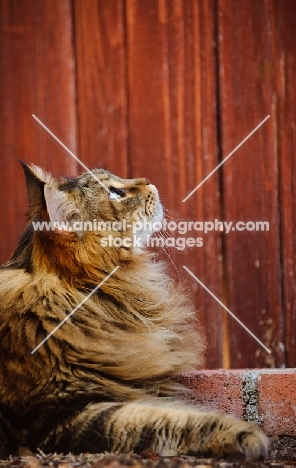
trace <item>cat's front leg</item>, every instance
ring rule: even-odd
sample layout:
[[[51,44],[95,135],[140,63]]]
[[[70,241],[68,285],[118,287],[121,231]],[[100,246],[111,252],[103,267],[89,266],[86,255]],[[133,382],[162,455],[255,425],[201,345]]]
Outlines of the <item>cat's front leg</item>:
[[[239,451],[250,457],[258,458],[267,456],[268,444],[268,439],[256,425],[213,413],[204,412],[195,407],[176,402],[153,401],[118,404],[91,404],[75,418],[64,425],[60,424],[58,431],[53,431],[40,447],[44,450],[69,450],[73,452],[92,451],[105,451],[128,453],[135,452],[140,453],[146,449],[150,449],[162,455],[190,454],[220,456]]]
[[[258,458],[266,458],[268,451],[268,439],[258,427],[253,424],[237,420],[233,418],[213,413],[202,411],[195,407],[179,403],[153,404],[144,403],[132,403],[122,406],[120,410],[114,412],[106,425],[107,432],[112,440],[112,450],[117,451],[134,451],[138,452],[150,448],[163,455],[192,454],[205,454],[219,456],[239,451],[249,457]]]

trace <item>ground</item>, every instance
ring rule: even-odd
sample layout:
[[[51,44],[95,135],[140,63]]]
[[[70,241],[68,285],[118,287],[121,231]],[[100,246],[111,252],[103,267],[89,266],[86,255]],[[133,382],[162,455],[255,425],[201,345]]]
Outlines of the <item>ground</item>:
[[[65,454],[51,454],[47,455],[39,451],[35,455],[22,448],[20,457],[11,457],[9,460],[0,460],[0,468],[16,467],[25,468],[90,468],[212,468],[267,468],[271,467],[276,468],[283,468],[296,467],[296,437],[273,437],[271,441],[270,451],[268,459],[260,461],[245,460],[243,456],[238,455],[225,459],[202,458],[190,457],[161,457],[151,451],[146,451],[139,455],[134,455],[112,454],[108,453],[100,454],[91,454],[87,453],[79,455]]]

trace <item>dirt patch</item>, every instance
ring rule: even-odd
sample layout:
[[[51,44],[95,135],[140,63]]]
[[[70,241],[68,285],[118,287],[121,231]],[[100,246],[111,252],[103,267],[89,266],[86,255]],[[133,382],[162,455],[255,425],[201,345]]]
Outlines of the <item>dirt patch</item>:
[[[0,460],[0,468],[16,467],[25,468],[76,468],[170,468],[266,468],[270,467],[275,468],[296,468],[296,437],[276,437],[271,439],[271,443],[268,460],[260,461],[255,461],[245,458],[239,454],[222,459],[210,458],[201,458],[188,456],[178,457],[161,457],[151,451],[146,451],[139,455],[134,455],[112,454],[108,453],[100,454],[91,454],[87,453],[78,455],[69,454],[65,455],[61,454],[43,454],[40,450],[37,454],[33,454],[26,449],[22,449],[20,457],[11,457],[9,460]]]

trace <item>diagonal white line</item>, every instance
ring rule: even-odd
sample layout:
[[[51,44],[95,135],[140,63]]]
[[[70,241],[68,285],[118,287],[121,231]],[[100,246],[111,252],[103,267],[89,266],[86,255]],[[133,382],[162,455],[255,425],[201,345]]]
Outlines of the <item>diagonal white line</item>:
[[[182,201],[183,202],[187,201],[208,179],[229,159],[237,150],[237,149],[245,143],[270,117],[270,115],[269,115],[254,129],[248,134],[240,144],[236,146],[234,150],[226,157],[225,157],[221,163],[219,163],[217,167],[200,182],[198,186],[189,193]]]
[[[182,267],[203,287],[220,305],[238,322],[255,340],[269,353],[271,353],[271,350],[270,350],[252,333],[247,326],[236,317],[219,299],[201,282],[186,266]]]
[[[52,336],[69,318],[93,295],[109,278],[110,278],[120,266],[115,267],[112,272],[106,276],[102,282],[93,289],[90,294],[83,299],[71,312],[71,313],[66,316],[52,331],[42,342],[38,344],[38,346],[30,353],[33,354]]]
[[[49,130],[47,126],[44,125],[42,121],[33,114],[32,113],[33,118],[54,138],[77,162],[91,175],[92,175],[95,180],[105,189],[110,193],[110,191],[108,187],[94,175],[92,171],[71,151],[68,149],[66,145],[59,140],[53,132]],[[118,201],[118,198],[114,200]]]

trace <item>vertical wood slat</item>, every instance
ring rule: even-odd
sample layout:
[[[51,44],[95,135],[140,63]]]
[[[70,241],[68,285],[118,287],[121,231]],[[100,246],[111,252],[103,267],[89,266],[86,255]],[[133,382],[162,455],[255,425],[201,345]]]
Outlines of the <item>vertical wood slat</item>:
[[[274,53],[273,60],[274,66],[275,96],[275,104],[277,115],[277,126],[275,130],[277,134],[277,145],[279,166],[280,192],[281,237],[283,284],[285,315],[281,319],[285,321],[285,341],[287,361],[287,367],[296,367],[296,312],[295,289],[295,277],[296,273],[295,262],[296,240],[295,234],[296,226],[296,208],[295,204],[296,196],[295,174],[296,160],[296,118],[295,114],[296,102],[295,82],[296,68],[296,57],[295,53],[296,35],[295,23],[296,11],[296,3],[292,0],[276,0],[273,4]]]
[[[77,86],[77,107],[79,152],[81,160],[89,167],[104,167],[122,177],[128,177],[127,142],[127,114],[125,36],[124,2],[120,0],[74,0],[75,42],[76,48]]]
[[[213,176],[199,191],[186,202],[182,203],[184,198],[217,164],[215,92],[214,8],[214,2],[155,0],[144,2],[127,0],[127,68],[128,80],[131,176],[147,176],[159,189],[164,206],[170,210],[168,217],[197,221],[219,219],[218,175]],[[184,264],[221,298],[221,253],[219,232],[205,235],[203,247],[169,252],[178,269],[180,278],[192,286],[197,298],[196,302],[201,322],[205,329],[209,345],[206,367],[222,367],[221,309],[215,302],[183,269]],[[204,237],[202,232],[189,232],[190,237]],[[174,232],[175,237],[183,235]]]
[[[71,11],[70,1],[56,2],[54,0],[22,2],[15,0],[1,0],[0,5],[0,33],[2,46],[0,50],[0,136],[1,154],[0,167],[1,187],[0,210],[5,222],[5,228],[0,231],[0,252],[1,262],[6,261],[12,252],[25,224],[24,214],[27,208],[27,199],[25,189],[25,181],[17,159],[37,164],[56,174],[73,174],[76,170],[76,163],[31,116],[34,112],[72,151],[76,151],[75,83],[73,64]]]
[[[279,226],[276,139],[276,114],[272,76],[273,65],[272,58],[272,39],[273,31],[271,22],[272,2],[219,0],[220,74],[221,98],[222,145],[223,157],[227,156],[269,113],[271,117],[223,166],[223,176],[225,215],[226,221],[267,221],[271,224],[269,232],[233,231],[225,235],[227,272],[228,306],[248,328],[272,350],[272,354],[268,354],[233,320],[229,318],[229,329],[231,364],[232,368],[282,366],[285,362],[282,343],[284,339],[282,319],[283,311],[281,302]]]

